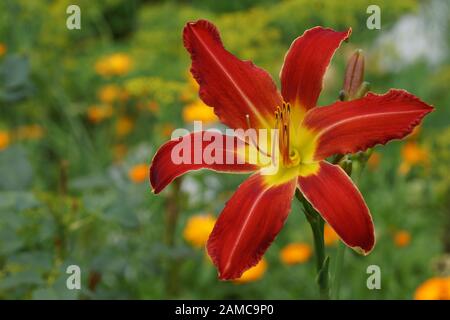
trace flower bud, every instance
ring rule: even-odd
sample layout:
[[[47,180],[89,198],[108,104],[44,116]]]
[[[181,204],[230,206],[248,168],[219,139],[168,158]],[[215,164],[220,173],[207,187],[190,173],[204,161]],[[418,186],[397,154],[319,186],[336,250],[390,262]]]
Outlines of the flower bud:
[[[364,77],[364,57],[361,49],[357,49],[351,57],[348,62],[346,68],[343,87],[344,94],[348,100],[355,98],[360,88],[363,83]]]

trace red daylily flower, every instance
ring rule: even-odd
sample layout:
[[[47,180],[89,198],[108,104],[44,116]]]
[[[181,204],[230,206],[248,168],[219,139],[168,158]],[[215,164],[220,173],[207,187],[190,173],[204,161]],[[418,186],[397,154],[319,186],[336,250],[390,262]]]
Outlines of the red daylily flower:
[[[326,158],[335,154],[354,153],[394,139],[400,139],[408,135],[433,108],[405,90],[393,89],[382,95],[369,93],[363,98],[346,102],[337,102],[324,107],[315,107],[322,88],[323,76],[335,51],[351,34],[351,29],[339,33],[329,28],[317,27],[308,30],[294,41],[287,54],[281,72],[281,95],[269,74],[248,61],[240,60],[224,49],[217,28],[208,21],[200,20],[186,24],[183,33],[184,45],[190,54],[192,61],[191,71],[200,86],[200,97],[208,105],[212,107],[222,123],[232,128],[280,128],[279,149],[270,151],[279,153],[280,169],[275,175],[261,175],[261,166],[247,163],[229,165],[201,163],[175,165],[171,159],[171,152],[177,144],[177,140],[169,141],[157,151],[150,168],[150,181],[154,192],[158,193],[177,177],[191,170],[208,169],[224,172],[242,173],[255,172],[237,190],[225,206],[219,217],[207,243],[207,250],[218,270],[220,279],[234,279],[239,277],[243,272],[257,263],[281,229],[288,215],[295,190],[299,189],[304,196],[336,232],[345,244],[363,254],[368,254],[374,247],[375,239],[372,218],[361,194],[351,180],[340,167],[326,162]],[[225,148],[223,156],[239,154],[235,144],[233,149]],[[191,140],[203,136],[204,132],[190,133]]]

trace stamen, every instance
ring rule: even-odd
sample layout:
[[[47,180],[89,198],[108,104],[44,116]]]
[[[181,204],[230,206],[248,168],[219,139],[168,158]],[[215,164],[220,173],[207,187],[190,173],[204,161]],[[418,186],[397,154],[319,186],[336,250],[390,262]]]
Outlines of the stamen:
[[[275,113],[275,117],[276,121],[275,123],[275,127],[278,131],[278,141],[279,146],[278,146],[281,157],[284,164],[288,165],[292,162],[290,156],[290,117],[291,107],[289,103],[283,102],[281,106],[277,106]],[[273,149],[276,147],[274,146],[271,148]]]

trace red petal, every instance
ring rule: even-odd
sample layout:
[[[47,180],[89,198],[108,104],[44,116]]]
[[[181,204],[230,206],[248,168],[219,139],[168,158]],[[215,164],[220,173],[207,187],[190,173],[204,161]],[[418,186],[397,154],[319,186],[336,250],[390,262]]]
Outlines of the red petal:
[[[318,98],[322,88],[323,77],[334,53],[341,43],[349,37],[351,33],[351,28],[344,32],[337,32],[328,28],[316,27],[306,31],[303,35],[294,40],[285,58],[284,64],[281,71],[281,76],[282,95],[285,101],[289,102],[294,105],[298,104],[307,110],[316,106]]]
[[[388,93],[381,95],[370,93],[364,98],[346,102],[337,102],[329,106],[310,110],[305,117],[303,124],[318,134],[317,147],[314,159],[320,160],[334,154],[340,154],[353,153],[364,150],[377,144],[384,144],[393,139],[400,139],[411,133],[414,127],[418,125],[424,116],[434,109],[413,95],[403,90],[392,89]]]
[[[219,271],[219,278],[225,280],[239,278],[244,271],[257,264],[284,224],[289,212],[296,185],[296,179],[277,186],[268,186],[261,175],[255,174],[243,183],[227,203],[218,220],[208,241],[207,248],[209,254]]]
[[[305,197],[335,231],[346,244],[361,253],[368,254],[372,249],[375,243],[374,228],[371,216],[362,196],[357,188],[343,170],[338,166],[322,161],[320,164],[320,170],[316,174],[304,177],[299,177],[298,182],[299,188]]]
[[[232,128],[248,129],[246,117],[248,114],[251,126],[255,128],[272,127],[275,108],[281,104],[281,98],[272,79],[268,73],[248,61],[242,61],[224,49],[217,29],[213,24],[205,20],[187,23],[183,33],[184,45],[191,55],[192,63],[191,71],[200,86],[200,98],[208,105],[214,108],[215,112],[223,123]]]
[[[245,173],[252,172],[258,169],[258,166],[246,163],[239,164],[237,159],[236,149],[238,138],[215,133],[216,136],[210,141],[203,141],[205,131],[193,133],[179,139],[169,141],[160,147],[153,159],[150,168],[150,182],[154,192],[159,193],[171,182],[177,177],[189,171],[202,169],[205,168],[217,171],[237,173]],[[187,163],[178,163],[172,159],[172,152],[177,145],[183,141],[188,141],[189,145],[186,149],[190,146],[190,156]],[[221,137],[223,149],[218,148],[215,152],[220,152],[223,154],[218,153],[218,162],[210,161],[201,155],[207,146],[216,142]],[[195,155],[195,150],[200,150],[199,157]],[[227,140],[232,141],[232,147],[229,141],[227,145]],[[195,147],[198,145],[202,147],[199,148]],[[232,164],[228,164],[231,160]]]

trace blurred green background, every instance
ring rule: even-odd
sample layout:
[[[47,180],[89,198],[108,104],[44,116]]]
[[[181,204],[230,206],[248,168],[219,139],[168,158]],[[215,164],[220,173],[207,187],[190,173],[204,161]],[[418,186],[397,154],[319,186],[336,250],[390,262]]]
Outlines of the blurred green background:
[[[211,20],[219,27],[225,46],[242,59],[249,59],[269,71],[277,82],[284,55],[291,42],[309,28],[320,25],[342,30],[350,26],[354,29],[350,40],[338,50],[327,73],[320,104],[328,104],[336,100],[342,85],[345,62],[356,48],[363,48],[366,59],[366,78],[374,92],[382,93],[391,88],[404,88],[437,108],[411,137],[376,149],[358,183],[374,217],[378,241],[373,252],[366,258],[346,250],[339,297],[354,299],[412,299],[426,279],[450,276],[450,110],[449,5],[447,1],[383,0],[214,1],[74,0],[45,1],[3,0],[0,6],[0,299],[85,299],[220,298],[311,299],[318,298],[311,232],[298,203],[294,203],[286,225],[266,254],[265,264],[239,283],[218,281],[216,271],[206,256],[202,245],[213,220],[244,177],[203,171],[187,175],[158,196],[152,195],[148,182],[148,166],[157,148],[167,140],[174,128],[192,128],[192,119],[202,119],[214,125],[214,119],[198,101],[196,89],[188,75],[190,60],[182,44],[181,31],[187,21],[203,18]],[[381,30],[368,30],[366,8],[372,3],[381,7]],[[81,30],[68,30],[66,9],[71,3],[81,7]],[[81,267],[81,290],[68,290],[66,268],[73,264]],[[379,265],[382,277],[380,290],[369,290],[366,285],[368,265]],[[327,246],[332,272],[338,244],[331,234]]]

